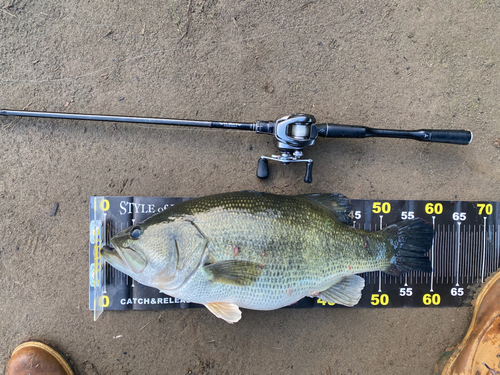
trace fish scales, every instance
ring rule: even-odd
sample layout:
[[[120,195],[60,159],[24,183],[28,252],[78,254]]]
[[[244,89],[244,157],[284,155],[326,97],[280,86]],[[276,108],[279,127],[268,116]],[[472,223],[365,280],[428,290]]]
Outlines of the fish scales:
[[[140,259],[144,258],[144,270],[131,276],[147,285],[154,286],[168,294],[185,300],[204,304],[212,310],[211,303],[226,304],[258,310],[271,310],[291,304],[306,296],[315,296],[320,293],[351,306],[350,294],[360,294],[365,282],[354,274],[379,270],[396,273],[398,261],[406,267],[414,263],[415,254],[398,254],[396,249],[407,236],[411,244],[417,240],[400,231],[422,230],[417,223],[409,222],[386,231],[370,232],[353,229],[341,220],[338,214],[350,209],[345,198],[337,195],[313,196],[284,196],[254,192],[235,192],[186,201],[150,218],[138,226],[142,238],[132,239],[134,226],[118,234],[111,241],[120,254],[120,260],[111,260],[122,264],[123,271],[129,274],[133,264],[138,263],[137,269],[141,268]],[[430,241],[426,240],[422,252],[433,241],[431,236]],[[127,265],[127,257],[131,258]]]
[[[319,291],[332,284],[332,280],[339,279],[344,275],[380,269],[384,264],[388,265],[390,259],[378,255],[384,248],[377,235],[369,232],[350,230],[324,208],[304,198],[296,197],[282,197],[260,200],[256,203],[254,199],[240,200],[238,196],[230,196],[223,200],[209,200],[202,205],[196,204],[189,213],[194,216],[196,225],[209,239],[208,251],[213,255],[216,261],[237,259],[263,264],[261,277],[253,285],[244,287],[219,284],[208,284],[198,288],[192,286],[203,284],[203,273],[189,281],[182,289],[194,300],[209,301],[214,299],[228,301],[236,299],[239,306],[265,310],[288,305],[309,294]],[[239,251],[234,255],[235,245]]]

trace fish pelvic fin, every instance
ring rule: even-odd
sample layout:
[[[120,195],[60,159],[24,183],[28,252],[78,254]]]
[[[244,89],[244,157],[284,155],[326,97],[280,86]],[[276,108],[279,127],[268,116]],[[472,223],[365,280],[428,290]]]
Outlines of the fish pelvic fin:
[[[365,285],[365,280],[361,276],[355,275],[349,275],[344,277],[337,283],[333,285],[329,288],[319,293],[318,297],[327,302],[339,304],[346,306],[351,307],[357,304],[361,298],[363,289]]]
[[[232,303],[220,302],[214,302],[212,303],[206,303],[205,306],[209,311],[219,318],[220,318],[231,324],[238,322],[241,318],[241,312],[238,306]]]
[[[263,268],[260,264],[248,261],[238,260],[225,260],[203,266],[203,270],[206,272],[208,277],[211,281],[225,284],[239,286],[246,286],[251,285],[260,277]]]
[[[348,225],[352,225],[352,219],[349,215],[353,209],[349,199],[342,195],[343,194],[313,194],[301,195],[301,197],[305,198],[318,204],[329,211],[341,222]]]
[[[395,247],[395,253],[390,262],[391,264],[385,272],[397,276],[403,273],[414,270],[426,272],[432,272],[432,266],[428,254],[431,249],[434,235],[432,225],[426,222],[422,219],[416,219],[403,221],[389,226],[383,230]]]

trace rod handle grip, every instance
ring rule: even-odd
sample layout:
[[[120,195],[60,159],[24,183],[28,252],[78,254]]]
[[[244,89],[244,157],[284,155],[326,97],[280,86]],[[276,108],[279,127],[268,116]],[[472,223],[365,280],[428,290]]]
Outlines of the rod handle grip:
[[[471,131],[465,130],[444,130],[427,129],[417,131],[424,134],[422,141],[431,142],[446,143],[462,145],[468,145],[472,140],[473,136]]]

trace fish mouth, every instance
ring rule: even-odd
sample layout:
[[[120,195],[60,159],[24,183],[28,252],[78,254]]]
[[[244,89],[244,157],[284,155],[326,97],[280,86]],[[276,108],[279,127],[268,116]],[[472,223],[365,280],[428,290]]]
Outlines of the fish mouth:
[[[124,259],[123,254],[116,248],[107,245],[103,245],[101,249],[100,253],[106,260],[109,263],[114,266],[119,266],[115,268],[131,269],[127,263]]]
[[[132,272],[138,274],[142,272],[147,265],[147,261],[142,256],[132,249],[127,247],[122,248],[118,247],[112,247],[108,245],[104,245],[101,249],[101,255],[114,267],[123,272],[128,274]]]

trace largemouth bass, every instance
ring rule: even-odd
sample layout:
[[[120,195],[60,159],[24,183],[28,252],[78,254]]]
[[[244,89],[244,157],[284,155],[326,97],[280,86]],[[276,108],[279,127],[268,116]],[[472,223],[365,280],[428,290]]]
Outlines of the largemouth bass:
[[[239,307],[257,310],[273,310],[292,304],[306,296],[320,298],[328,302],[354,307],[360,299],[365,279],[355,274],[372,271],[383,271],[395,276],[411,270],[431,272],[431,263],[426,253],[430,250],[433,238],[432,226],[419,219],[403,221],[374,232],[353,229],[349,216],[351,206],[348,199],[338,194],[317,194],[294,196],[284,196],[255,192],[234,192],[194,199],[180,203],[116,234],[110,241],[111,246],[104,246],[101,253],[111,265],[144,285],[154,287],[167,294],[191,302],[203,304],[214,314],[230,323],[236,322],[242,317]]]

